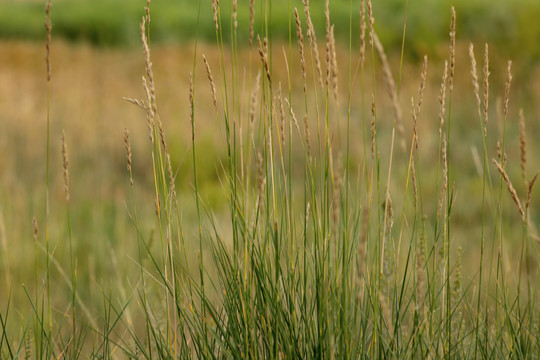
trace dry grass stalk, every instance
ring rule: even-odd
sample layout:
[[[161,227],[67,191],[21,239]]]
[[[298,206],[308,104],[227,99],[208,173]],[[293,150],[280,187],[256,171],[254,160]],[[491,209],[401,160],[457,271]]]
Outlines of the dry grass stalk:
[[[259,36],[257,36],[259,54],[263,65],[270,85],[271,85],[271,77],[268,59],[267,54],[267,40],[265,37],[264,42],[264,47]]]
[[[484,57],[484,66],[483,70],[484,76],[484,134],[487,135],[488,114],[489,104],[489,77],[490,73],[489,68],[489,56],[488,45],[486,42],[485,46]]]
[[[362,66],[364,65],[365,61],[365,35],[366,29],[365,8],[365,0],[361,0],[360,17],[360,59]]]
[[[322,72],[319,53],[318,49],[316,36],[313,24],[311,19],[309,7],[309,0],[303,0],[304,7],[304,11],[306,16],[307,30],[307,34],[313,54],[314,59],[316,68],[319,76],[319,82],[322,89],[324,86],[322,78]]]
[[[333,219],[336,232],[337,230],[339,220],[341,200],[340,193],[341,186],[341,182],[342,164],[340,159],[338,156],[338,162],[336,171],[333,174]],[[333,164],[331,164],[331,165],[333,169]]]
[[[443,137],[442,150],[443,173],[443,181],[440,194],[437,213],[437,219],[439,219],[441,214],[443,204],[444,200],[444,195],[447,189],[448,183],[448,173],[447,150],[447,146],[446,139],[447,138]]]
[[[424,255],[423,248],[421,245],[417,251],[416,262],[416,310],[419,316],[420,316],[420,320],[423,320],[424,310],[425,283],[424,263]]]
[[[254,0],[250,0],[250,13],[249,32],[249,44],[251,48],[252,44],[254,36]]]
[[[216,89],[214,81],[211,70],[209,64],[205,55],[203,53],[203,59],[205,66],[207,74],[208,79],[210,84],[212,97],[213,104],[217,112],[217,106]]]
[[[45,58],[46,60],[47,82],[50,82],[51,78],[51,70],[50,57],[51,37],[52,27],[50,19],[50,12],[52,4],[52,0],[48,0],[46,6],[45,10],[46,16],[45,22],[46,36],[46,45],[45,43],[46,50],[46,54]]]
[[[264,189],[266,180],[264,176],[263,162],[263,158],[261,153],[260,150],[257,154],[257,169],[258,179],[257,177],[258,193],[255,209],[257,209],[258,210],[261,206],[264,196]]]
[[[519,113],[519,120],[520,142],[520,161],[522,178],[525,188],[527,188],[526,169],[527,156],[526,147],[525,123],[524,113],[522,108],[520,108]]]
[[[303,34],[301,26],[301,23],[297,9],[295,7],[295,15],[296,31],[298,39],[298,45],[300,57],[301,66],[304,83],[303,89],[305,94],[307,91],[307,87],[306,82],[307,78],[306,73],[306,68],[304,51],[303,38]]]
[[[450,85],[449,91],[451,95],[453,91],[453,85],[455,69],[455,50],[456,28],[456,15],[454,7],[452,5],[451,12],[451,27],[450,34],[451,42],[450,47],[450,51],[449,72],[450,70],[449,79],[449,87]]]
[[[65,133],[66,132],[62,131],[62,139],[61,137],[62,145],[62,152],[63,164],[64,184],[64,188],[66,195],[66,200],[68,203],[70,199],[69,182],[69,172],[68,168],[69,164],[67,148],[67,145],[65,137]]]
[[[538,177],[538,172],[532,179],[529,183],[527,194],[526,205],[526,210],[528,210],[530,206],[532,194],[532,190],[535,183]]]
[[[133,185],[133,179],[131,175],[132,171],[132,152],[130,142],[130,135],[128,130],[127,127],[124,131],[124,146],[126,151],[127,161],[127,169],[130,174],[130,183],[132,187]]]
[[[506,118],[508,114],[509,100],[510,92],[512,77],[511,71],[512,61],[509,60],[507,64],[507,75],[505,87],[505,94],[504,101],[503,114],[505,118]]]
[[[372,161],[374,160],[375,156],[375,149],[376,129],[376,108],[375,99],[373,95],[372,99],[371,110],[372,115],[371,124],[371,149]]]
[[[404,132],[402,112],[397,97],[397,89],[395,83],[386,54],[382,45],[377,35],[374,32],[373,36],[375,47],[378,53],[381,60],[384,76],[385,81],[386,89],[392,101],[396,124],[397,130],[402,140],[402,148],[404,148]]]
[[[476,67],[477,67],[476,61],[474,53],[474,46],[471,42],[469,45],[469,55],[471,62],[471,72],[475,98],[476,98],[477,104],[479,110],[480,112],[481,106],[481,102],[479,86],[477,71]]]
[[[388,302],[389,302],[388,296],[383,293],[384,292],[379,292],[379,301],[381,310],[383,317],[384,322],[386,325],[389,336],[393,336],[394,332],[392,319],[392,315],[390,310]]]
[[[213,15],[213,20],[215,25],[216,33],[217,33],[219,29],[218,20],[219,1],[220,0],[212,0],[212,5]]]
[[[446,95],[446,85],[448,73],[448,63],[449,62],[445,61],[444,69],[441,84],[439,100],[440,105],[439,120],[440,120],[439,135],[442,136],[442,131],[444,123],[444,118],[446,109],[445,105]]]
[[[516,205],[521,217],[524,222],[526,221],[525,214],[518,196],[516,191],[511,182],[503,166],[495,159],[493,159],[493,161],[497,169],[501,175],[507,186],[509,192],[513,200]]]
[[[361,236],[359,241],[358,256],[357,260],[358,274],[360,279],[362,279],[364,275],[364,271],[365,267],[363,267],[366,254],[366,246],[368,233],[369,223],[369,209],[367,205],[363,208],[362,217],[362,229]]]

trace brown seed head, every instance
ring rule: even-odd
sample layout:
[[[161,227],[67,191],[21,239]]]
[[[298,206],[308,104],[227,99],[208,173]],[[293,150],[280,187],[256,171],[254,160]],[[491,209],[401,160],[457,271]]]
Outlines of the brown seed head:
[[[504,108],[503,113],[505,118],[507,117],[508,113],[509,100],[510,92],[512,77],[511,71],[512,61],[509,60],[507,66],[507,75],[505,89]]]
[[[440,122],[439,133],[441,137],[442,135],[442,130],[444,123],[445,110],[446,110],[445,106],[446,94],[446,86],[448,70],[448,64],[446,60],[445,62],[444,69],[441,84],[439,100],[440,105],[440,109],[439,118]]]
[[[249,43],[250,47],[251,47],[254,36],[254,0],[250,0],[250,14],[249,33]]]
[[[264,42],[264,47],[259,36],[257,36],[258,45],[258,49],[262,64],[263,64],[270,86],[271,84],[271,76],[270,71],[267,54],[266,52],[267,46],[267,40],[265,37]]]
[[[471,68],[472,82],[474,90],[474,93],[477,103],[478,110],[480,111],[481,107],[481,103],[479,85],[476,66],[477,68],[474,52],[474,46],[471,42],[469,45],[469,55],[471,63]]]
[[[311,19],[309,7],[309,0],[303,0],[304,6],[304,11],[306,16],[307,30],[307,34],[313,54],[313,57],[315,61],[315,65],[319,76],[319,82],[322,89],[324,86],[322,78],[322,71],[320,62],[320,58],[317,44],[317,40],[313,24]]]
[[[213,103],[213,104],[217,112],[217,107],[216,88],[214,82],[214,81],[210,67],[208,62],[204,54],[203,55],[203,59],[206,69],[208,79],[210,84]]]
[[[365,62],[365,35],[366,29],[365,8],[365,0],[361,0],[360,19],[360,60],[362,64],[362,66]]]
[[[511,182],[504,168],[500,163],[495,160],[497,159],[493,159],[493,161],[497,169],[501,175],[507,186],[507,188],[513,200],[516,205],[521,217],[524,222],[526,221],[525,214],[521,205],[521,203],[518,196],[516,191]]]
[[[69,184],[69,172],[68,168],[69,164],[68,156],[67,145],[65,137],[65,133],[66,132],[62,131],[62,139],[61,137],[62,145],[63,169],[64,175],[64,187],[66,195],[66,200],[68,203],[70,199]]]
[[[488,45],[486,42],[485,46],[484,57],[484,66],[483,70],[484,76],[484,134],[487,135],[488,114],[489,98],[489,77],[490,73],[489,68],[489,62]]]
[[[52,4],[52,0],[48,0],[46,6],[45,10],[46,16],[45,24],[46,34],[46,56],[45,58],[46,62],[47,78],[47,82],[50,82],[51,78],[50,54],[51,41],[51,37],[52,27],[50,19],[50,12]]]
[[[453,91],[453,84],[455,68],[455,50],[456,28],[456,15],[454,7],[452,5],[451,12],[451,27],[450,36],[451,40],[450,49],[450,58],[449,67],[450,73],[449,77],[450,93],[451,95]]]
[[[520,153],[521,165],[522,179],[524,183],[525,188],[527,188],[526,171],[526,165],[527,159],[526,146],[525,123],[524,113],[522,108],[520,108],[519,113],[519,118],[520,140]]]

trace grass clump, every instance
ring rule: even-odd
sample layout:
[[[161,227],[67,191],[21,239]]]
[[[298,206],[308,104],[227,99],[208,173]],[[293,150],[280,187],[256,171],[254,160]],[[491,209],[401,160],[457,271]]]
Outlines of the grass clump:
[[[404,83],[404,48],[396,72],[377,34],[377,11],[369,0],[348,4],[348,47],[344,52],[336,43],[334,22],[328,0],[319,15],[324,17],[325,43],[319,43],[309,1],[282,1],[280,11],[287,12],[286,22],[277,31],[272,21],[274,2],[252,2],[250,7],[213,0],[211,14],[197,11],[197,31],[204,31],[203,21],[212,21],[218,56],[206,57],[195,42],[186,105],[190,112],[184,130],[192,135],[189,162],[192,192],[178,192],[180,165],[164,121],[160,117],[150,41],[155,20],[148,0],[140,27],[144,64],[143,99],[124,98],[141,109],[147,125],[147,149],[152,188],[141,203],[133,168],[139,159],[134,156],[129,129],[123,133],[130,192],[125,208],[131,223],[130,248],[125,256],[111,244],[97,260],[110,266],[110,277],[85,283],[80,273],[78,245],[70,216],[76,200],[70,194],[67,146],[69,134],[61,135],[66,197],[66,242],[50,247],[49,176],[50,134],[47,130],[47,154],[45,240],[34,217],[34,289],[23,288],[32,310],[13,321],[9,304],[0,314],[0,354],[5,357],[68,358],[88,357],[171,358],[440,358],[444,357],[531,358],[540,351],[538,321],[537,246],[532,197],[536,176],[527,178],[525,116],[522,112],[519,144],[521,165],[508,160],[511,108],[512,68],[508,61],[498,135],[488,118],[490,113],[489,52],[485,45],[482,83],[479,78],[473,44],[469,49],[472,83],[471,96],[477,103],[467,115],[478,119],[474,137],[476,174],[470,177],[457,160],[462,143],[456,91],[458,85],[456,12],[451,7],[449,49],[444,66],[429,65],[426,55],[412,91]],[[201,178],[214,149],[220,149],[215,166],[224,210],[210,207]],[[423,132],[424,110],[431,91],[439,95],[434,135]],[[207,108],[214,119],[215,145],[201,136],[199,111]],[[240,13],[249,14],[249,55],[241,58]],[[93,288],[101,294],[101,307],[80,294]],[[473,206],[473,226],[463,225],[463,211]],[[411,96],[411,116],[405,116],[400,99]],[[479,186],[469,194],[463,183],[472,178]],[[515,185],[513,171],[522,173],[523,187]],[[53,296],[56,288],[70,295],[67,301]],[[281,43],[274,37],[287,30],[287,42]],[[430,71],[443,80],[433,87]],[[49,50],[51,30],[48,5],[47,28]],[[51,83],[50,60],[47,55],[47,83]],[[403,24],[402,48],[406,45],[406,28]]]

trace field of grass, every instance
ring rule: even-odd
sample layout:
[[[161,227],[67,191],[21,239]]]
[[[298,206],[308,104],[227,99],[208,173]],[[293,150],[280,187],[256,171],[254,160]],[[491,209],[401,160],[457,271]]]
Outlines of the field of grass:
[[[51,10],[52,44],[44,62],[45,44],[21,39],[45,39],[43,4],[0,2],[11,14],[0,31],[0,122],[0,268],[0,358],[306,358],[540,358],[539,248],[540,194],[534,186],[539,165],[539,103],[534,27],[497,37],[488,21],[512,28],[539,9],[535,2],[521,1],[508,12],[505,3],[457,2],[456,23],[447,2],[429,1],[404,8],[401,0],[375,4],[371,16],[371,2],[333,1],[326,16],[322,0],[305,9],[301,1],[255,1],[252,38],[249,2],[222,2],[215,13],[209,0],[198,18],[196,2],[155,1],[147,14],[143,3],[112,1],[54,3]],[[483,40],[489,40],[489,82],[486,78]],[[173,40],[187,28],[191,34],[180,44]],[[510,46],[514,39],[530,39],[530,45]],[[299,33],[295,25],[294,8],[298,7]],[[134,46],[136,31],[143,50]],[[468,48],[473,38],[475,61]]]

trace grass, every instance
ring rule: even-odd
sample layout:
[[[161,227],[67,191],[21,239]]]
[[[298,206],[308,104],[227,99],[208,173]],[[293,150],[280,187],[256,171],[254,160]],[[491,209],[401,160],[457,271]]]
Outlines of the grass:
[[[8,189],[2,190],[13,210],[36,212],[34,224],[19,239],[34,237],[33,243],[13,241],[7,245],[5,226],[0,226],[7,294],[0,301],[0,354],[6,358],[118,358],[451,358],[535,358],[540,351],[538,320],[538,245],[534,165],[536,144],[528,142],[528,108],[519,126],[512,67],[496,62],[481,72],[476,66],[479,44],[466,57],[453,9],[444,23],[451,35],[444,43],[446,63],[425,59],[421,69],[405,61],[411,18],[401,13],[402,57],[387,57],[376,33],[378,9],[369,2],[342,2],[349,17],[333,17],[334,9],[309,8],[292,1],[254,3],[253,39],[245,29],[251,22],[248,4],[237,7],[244,30],[235,27],[234,1],[214,5],[213,12],[195,11],[196,42],[179,66],[159,67],[171,59],[154,47],[154,26],[160,29],[153,9],[140,10],[143,51],[138,63],[121,61],[113,75],[128,67],[144,74],[141,90],[127,87],[125,114],[139,120],[116,138],[117,149],[105,148],[93,158],[81,152],[93,123],[80,124],[80,136],[70,136],[68,119],[57,122],[55,107],[62,89],[53,82],[70,68],[55,65],[55,46],[46,60],[52,71],[43,94],[46,112],[46,176],[40,190],[20,203]],[[107,201],[93,195],[99,177],[124,194]],[[160,80],[185,83],[181,96],[160,90]],[[84,181],[108,155],[116,158],[115,165]],[[336,44],[334,22],[345,28],[346,46]],[[11,231],[18,212],[0,213]],[[216,41],[213,47],[197,42],[207,37],[208,23]],[[274,25],[275,8],[287,15],[283,24]],[[162,110],[181,99],[182,111]],[[111,135],[104,130],[98,134],[102,142]],[[180,118],[177,125],[162,114]],[[100,68],[85,81],[99,77]],[[104,88],[96,98],[108,98]]]

